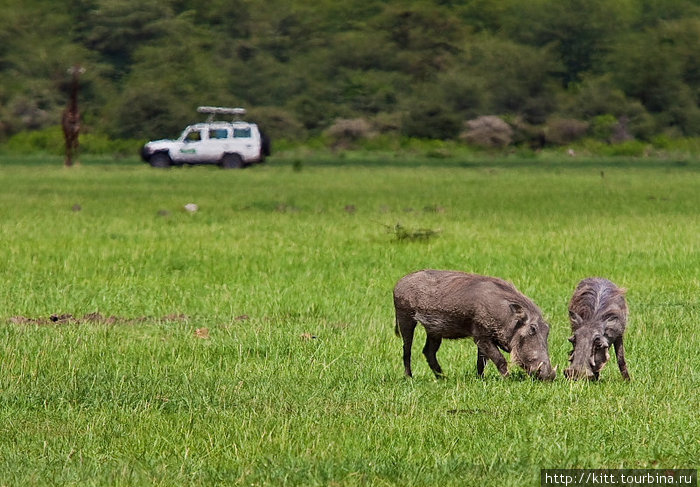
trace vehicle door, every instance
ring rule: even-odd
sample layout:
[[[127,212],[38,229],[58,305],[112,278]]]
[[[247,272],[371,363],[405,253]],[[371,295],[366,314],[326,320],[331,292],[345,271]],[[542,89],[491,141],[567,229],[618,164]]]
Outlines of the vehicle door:
[[[242,125],[240,126],[234,126],[233,131],[233,139],[238,152],[241,154],[246,161],[257,159],[260,151],[259,142],[255,140],[254,134],[251,125]]]
[[[181,146],[177,154],[172,155],[173,160],[180,162],[186,162],[193,163],[202,162],[204,157],[207,134],[205,129],[198,128],[188,128],[181,138],[182,142]]]
[[[208,141],[203,151],[202,156],[205,162],[214,163],[219,163],[224,153],[228,151],[228,147],[230,144],[230,129],[222,126],[215,126],[209,128],[207,132]]]

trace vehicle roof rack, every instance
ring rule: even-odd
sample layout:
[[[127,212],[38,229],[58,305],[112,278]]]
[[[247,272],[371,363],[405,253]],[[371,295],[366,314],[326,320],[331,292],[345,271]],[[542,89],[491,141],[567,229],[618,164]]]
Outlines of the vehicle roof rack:
[[[196,112],[208,114],[207,122],[213,122],[216,115],[234,115],[233,121],[240,120],[240,116],[241,117],[246,114],[246,109],[238,107],[236,108],[221,107],[209,106],[199,106]]]

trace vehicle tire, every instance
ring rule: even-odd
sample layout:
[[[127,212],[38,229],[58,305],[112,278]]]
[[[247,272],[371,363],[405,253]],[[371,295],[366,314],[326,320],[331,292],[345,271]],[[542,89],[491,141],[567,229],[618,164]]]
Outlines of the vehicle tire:
[[[168,154],[164,152],[158,152],[150,156],[149,162],[152,167],[159,168],[169,168],[172,162]]]
[[[261,140],[261,151],[263,156],[270,156],[271,154],[271,140],[269,136],[265,133],[261,131],[260,130]]]
[[[225,169],[238,169],[243,167],[243,161],[242,157],[238,154],[224,154],[221,161],[221,167]]]

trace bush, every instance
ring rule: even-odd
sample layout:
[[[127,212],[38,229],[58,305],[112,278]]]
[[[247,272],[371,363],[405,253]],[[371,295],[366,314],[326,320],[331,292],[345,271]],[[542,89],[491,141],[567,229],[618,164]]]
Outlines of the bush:
[[[367,120],[360,118],[355,119],[337,119],[329,128],[324,131],[324,135],[328,137],[334,147],[348,147],[358,140],[363,139],[370,138],[374,133],[370,124]]]
[[[265,133],[270,136],[274,143],[280,139],[284,139],[294,141],[305,139],[308,135],[306,130],[300,121],[291,113],[284,109],[272,107],[258,107],[250,110],[250,119],[256,122]]]
[[[653,147],[648,143],[635,140],[631,140],[615,144],[611,144],[603,141],[592,139],[585,139],[576,145],[576,152],[598,156],[607,157],[623,156],[624,157],[643,157],[648,155]]]
[[[80,149],[79,153],[85,154],[121,157],[133,156],[139,154],[140,149],[146,141],[145,140],[125,139],[112,139],[103,134],[87,133],[80,136]]]
[[[594,117],[591,128],[591,133],[594,138],[598,140],[609,142],[613,135],[616,126],[618,122],[615,116],[609,114],[605,114]]]
[[[459,137],[472,145],[489,148],[498,148],[510,145],[512,141],[513,129],[507,123],[497,116],[483,116],[466,122],[467,128]]]
[[[544,147],[546,141],[545,136],[545,127],[540,125],[531,124],[525,121],[522,117],[517,116],[515,117],[504,117],[504,119],[511,127],[513,131],[512,140],[512,144],[517,145],[525,145],[532,149],[540,149]]]
[[[45,153],[55,155],[60,155],[64,154],[65,148],[64,137],[60,126],[52,126],[44,129],[32,131],[24,131],[11,136],[5,144],[5,148],[8,152],[28,154],[31,153]]]
[[[611,145],[610,145],[606,153],[611,156],[619,156],[638,157],[647,156],[651,147],[648,143],[632,140],[627,141]]]
[[[305,95],[300,95],[292,99],[285,107],[291,111],[307,130],[318,133],[330,123],[335,117],[337,113],[337,107],[314,96],[309,94]]]
[[[372,118],[372,124],[376,131],[382,134],[399,134],[401,130],[402,122],[400,113],[392,112],[381,112]]]
[[[574,119],[554,118],[548,121],[546,128],[546,141],[548,144],[563,145],[569,144],[585,136],[590,125],[586,122]]]
[[[60,120],[60,110],[51,105],[45,94],[40,94],[33,96],[19,96],[7,103],[7,101],[0,101],[0,138],[4,138],[4,136],[27,130],[37,130],[45,128],[56,120]]]
[[[664,134],[662,134],[655,137],[651,141],[654,147],[670,152],[681,152],[695,154],[700,154],[700,138],[696,137],[692,137],[672,138]]]
[[[459,134],[460,126],[460,119],[452,112],[447,110],[440,104],[419,103],[411,108],[405,116],[402,122],[402,133],[408,137],[438,139],[442,140],[455,138]]]
[[[9,138],[4,147],[7,152],[23,154],[42,153],[54,155],[63,155],[65,150],[64,137],[60,126],[52,126],[41,130],[20,132]],[[79,154],[126,156],[132,156],[137,154],[144,141],[129,139],[112,139],[103,134],[87,133],[81,133]]]

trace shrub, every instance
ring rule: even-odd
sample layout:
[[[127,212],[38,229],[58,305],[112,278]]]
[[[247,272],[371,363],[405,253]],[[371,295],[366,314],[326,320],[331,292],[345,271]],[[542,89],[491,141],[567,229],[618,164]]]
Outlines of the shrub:
[[[368,121],[362,118],[354,119],[337,119],[329,128],[324,131],[324,135],[329,137],[334,147],[343,146],[348,146],[357,140],[371,137],[374,133],[372,127]]]
[[[112,139],[103,134],[87,133],[80,136],[80,153],[86,154],[112,156],[118,157],[133,156],[137,154],[146,141],[131,139]]]
[[[565,145],[577,140],[585,136],[590,125],[586,122],[574,119],[558,118],[554,118],[548,121],[546,128],[546,142],[550,144],[561,145]]]
[[[382,134],[398,134],[401,130],[401,114],[396,112],[380,112],[373,117],[372,124],[376,131]]]
[[[306,129],[315,133],[319,133],[323,128],[327,127],[337,114],[338,107],[310,94],[303,94],[295,97],[286,104],[285,108],[295,114],[295,116],[302,124]]]
[[[490,148],[498,148],[510,145],[512,141],[513,129],[507,123],[497,116],[482,116],[466,122],[467,129],[460,135],[460,138],[473,145]]]
[[[271,137],[274,144],[278,139],[297,140],[301,140],[307,138],[307,133],[301,122],[291,113],[284,109],[272,107],[258,107],[250,110],[250,119],[256,122],[265,133]]]
[[[52,126],[41,130],[27,131],[20,132],[10,137],[6,143],[5,148],[8,152],[17,153],[45,153],[55,155],[60,155],[64,153],[64,140],[62,131],[60,126]]]
[[[604,141],[610,141],[613,135],[616,126],[618,122],[616,116],[609,114],[597,115],[593,120],[591,128],[591,132],[594,138]]]
[[[648,143],[634,140],[629,140],[611,145],[607,155],[614,156],[621,156],[638,157],[647,156],[651,147]]]
[[[56,155],[63,155],[65,150],[64,137],[61,128],[56,125],[41,130],[29,131],[23,131],[9,138],[4,147],[7,152],[24,154],[41,153]],[[112,156],[131,156],[137,154],[144,141],[129,139],[112,139],[105,135],[87,132],[80,134],[80,145],[79,154],[105,155]]]
[[[648,155],[653,147],[648,143],[635,140],[630,140],[615,144],[611,144],[607,142],[589,138],[577,143],[576,152],[580,152],[586,154],[607,157],[623,156],[624,157],[643,157]]]
[[[696,154],[700,153],[700,138],[696,137],[672,138],[665,134],[661,134],[653,138],[652,141],[653,146],[670,152],[683,152],[692,154]]]
[[[522,117],[517,116],[515,117],[504,117],[504,119],[511,127],[513,131],[512,138],[512,144],[517,145],[526,145],[532,149],[541,149],[545,144],[545,127],[540,125],[531,124],[525,121]]]
[[[419,103],[412,107],[404,117],[402,124],[402,133],[409,137],[435,139],[450,139],[454,138],[459,134],[460,126],[459,118],[452,112],[447,110],[438,103]]]

